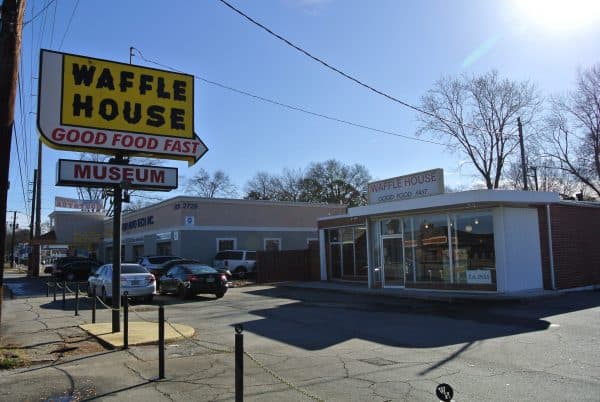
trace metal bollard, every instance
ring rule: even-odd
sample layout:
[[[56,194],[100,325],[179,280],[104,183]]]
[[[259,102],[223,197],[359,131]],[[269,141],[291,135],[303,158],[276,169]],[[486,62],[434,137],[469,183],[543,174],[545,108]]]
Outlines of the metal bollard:
[[[56,302],[56,281],[55,279],[53,286],[53,302]]]
[[[79,314],[79,283],[78,281],[76,285],[75,300],[75,316],[78,316]]]
[[[92,289],[93,300],[92,309],[92,323],[95,324],[96,322],[96,304],[97,300],[96,295],[96,288],[95,285]]]
[[[234,326],[235,330],[235,402],[243,402],[243,358],[244,354],[243,345],[243,327],[240,323]]]
[[[46,282],[47,287],[46,290],[46,297],[49,297],[49,289],[50,285],[48,284],[51,282],[48,282],[50,281]]]
[[[63,281],[62,296],[63,300],[62,301],[62,309],[65,310],[66,306],[66,281]]]
[[[124,314],[123,318],[124,322],[124,332],[123,337],[124,335],[123,344],[123,349],[128,349],[128,293],[129,292],[125,291],[123,296],[123,300],[122,304],[124,309]]]
[[[164,308],[161,302],[159,305],[159,316],[158,320],[159,340],[158,344],[159,350],[159,379],[165,379],[165,360],[164,351],[165,347],[164,324]]]

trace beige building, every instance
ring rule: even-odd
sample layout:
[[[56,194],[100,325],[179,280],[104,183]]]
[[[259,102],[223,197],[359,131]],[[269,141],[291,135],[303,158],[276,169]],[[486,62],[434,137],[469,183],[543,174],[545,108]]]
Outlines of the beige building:
[[[324,217],[345,214],[347,208],[342,205],[308,203],[206,198],[179,196],[138,210],[122,216],[122,257],[124,261],[134,261],[142,255],[175,255],[187,258],[197,259],[205,263],[211,263],[217,251],[231,249],[260,250],[277,249],[282,250],[305,249],[311,241],[318,244],[317,220]],[[112,261],[112,236],[113,220],[109,219],[104,222],[103,240],[99,252],[99,260]]]

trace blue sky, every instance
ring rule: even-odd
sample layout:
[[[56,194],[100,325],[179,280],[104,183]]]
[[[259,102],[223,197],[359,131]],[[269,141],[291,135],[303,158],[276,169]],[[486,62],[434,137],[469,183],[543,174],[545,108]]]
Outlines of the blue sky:
[[[578,68],[585,68],[600,61],[600,8],[591,0],[573,0],[567,3],[554,0],[519,5],[517,1],[430,1],[288,0],[253,1],[231,0],[232,4],[281,35],[333,65],[375,87],[409,103],[418,104],[421,96],[443,75],[477,74],[497,69],[501,76],[516,80],[530,80],[537,84],[542,95],[562,93],[571,88]],[[414,137],[417,126],[415,112],[369,91],[327,69],[254,26],[216,0],[190,1],[93,1],[57,0],[23,29],[21,96],[16,105],[16,137],[12,149],[8,209],[21,211],[19,221],[25,225],[27,186],[32,179],[37,147],[35,121],[39,48],[45,48],[128,63],[130,45],[141,51],[146,58],[222,84],[305,109],[376,128]],[[447,186],[470,186],[476,178],[461,154],[452,154],[440,146],[372,132],[296,112],[197,81],[195,85],[195,129],[210,150],[193,168],[182,162],[164,161],[165,166],[178,167],[180,176],[190,177],[201,167],[211,172],[220,169],[227,173],[242,193],[245,183],[260,170],[278,174],[285,168],[305,168],[309,163],[334,158],[348,164],[362,163],[376,180],[428,169],[443,167]],[[43,148],[43,220],[54,208],[54,196],[76,197],[74,188],[55,186],[56,163],[59,158],[78,158],[78,153]],[[31,20],[50,0],[29,0],[25,20]],[[164,198],[183,193],[183,185],[179,190],[151,195]],[[133,63],[155,67],[137,56]]]

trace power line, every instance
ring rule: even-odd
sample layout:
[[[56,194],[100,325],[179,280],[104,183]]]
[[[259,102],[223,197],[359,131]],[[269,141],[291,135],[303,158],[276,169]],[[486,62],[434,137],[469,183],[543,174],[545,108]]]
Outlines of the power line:
[[[443,146],[447,147],[448,146],[452,147],[454,145],[441,143],[429,140],[414,137],[398,133],[392,131],[379,129],[350,121],[315,112],[299,107],[287,104],[271,99],[267,98],[242,90],[238,89],[213,81],[207,79],[200,76],[194,75],[194,78],[206,83],[240,94],[275,105],[314,116],[322,118],[371,131],[403,138],[411,140]],[[145,58],[141,51],[135,47],[134,49],[144,61],[175,72],[181,72],[181,71],[161,63]]]
[[[78,6],[79,2],[79,0],[77,0],[73,9],[73,11],[68,22],[67,27],[60,43],[59,50],[61,49],[64,41],[70,28],[72,21]]]
[[[470,128],[479,131],[483,131],[479,128],[444,118],[428,111],[401,100],[387,93],[377,89],[371,86],[349,74],[333,66],[322,59],[313,55],[309,52],[280,35],[276,33],[264,25],[254,19],[224,0],[217,0],[252,23],[283,42],[315,61],[338,74],[373,92],[413,110],[453,125]]]
[[[29,20],[24,22],[23,25],[24,26],[25,26],[33,21],[39,17],[50,5],[56,1],[57,0],[50,0],[43,8],[30,19]]]
[[[17,139],[16,135],[17,135],[15,126],[13,123],[13,134],[15,137],[15,142],[16,146],[18,163],[20,176],[22,195],[23,195],[24,205],[26,210],[28,209],[28,205],[27,198],[25,192],[25,186],[23,180],[23,174],[22,170],[20,153]]]

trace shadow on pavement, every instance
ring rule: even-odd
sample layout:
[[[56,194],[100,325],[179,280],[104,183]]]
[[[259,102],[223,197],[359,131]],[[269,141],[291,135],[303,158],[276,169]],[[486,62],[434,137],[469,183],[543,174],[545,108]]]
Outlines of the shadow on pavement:
[[[271,288],[248,292],[255,295],[296,300],[296,302],[278,306],[274,308],[255,310],[249,313],[266,318],[243,323],[245,329],[256,334],[308,350],[319,350],[353,339],[360,339],[385,345],[412,348],[431,348],[465,343],[469,345],[477,341],[544,330],[551,324],[544,317],[600,306],[600,292],[579,292],[566,294],[548,299],[539,299],[526,302],[510,301],[481,301],[477,300],[461,303],[455,303],[398,299],[390,300],[379,296],[345,295],[334,292],[277,288]]]

